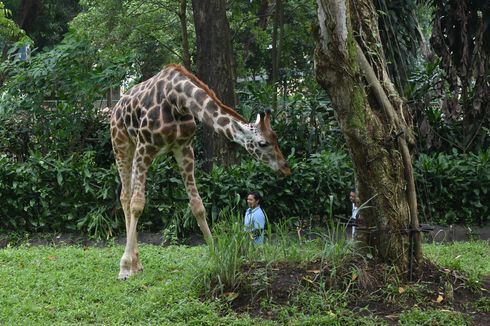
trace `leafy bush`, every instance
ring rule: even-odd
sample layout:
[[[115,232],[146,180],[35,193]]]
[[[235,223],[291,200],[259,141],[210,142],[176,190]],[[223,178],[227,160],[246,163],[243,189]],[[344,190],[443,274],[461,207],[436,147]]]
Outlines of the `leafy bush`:
[[[101,234],[106,235],[122,227],[109,219],[121,219],[122,213],[116,216],[116,207],[118,200],[116,193],[118,176],[114,165],[109,169],[97,167],[93,151],[80,155],[76,154],[65,160],[49,155],[32,154],[25,162],[17,162],[6,155],[0,156],[0,195],[4,201],[0,211],[3,217],[0,222],[0,226],[7,229],[20,229],[40,231],[81,229],[87,231],[106,230]],[[311,221],[312,216],[323,217],[329,203],[329,195],[333,193],[335,209],[339,212],[347,212],[343,195],[350,186],[351,176],[349,162],[345,154],[323,152],[301,161],[289,158],[294,175],[288,178],[271,173],[270,169],[254,161],[245,161],[241,164],[227,169],[217,167],[208,175],[197,170],[198,186],[212,224],[221,218],[219,212],[243,212],[245,208],[245,196],[249,190],[260,190],[265,196],[264,207],[271,222],[286,216]],[[156,161],[150,169],[147,184],[147,204],[141,220],[142,227],[155,230],[174,225],[179,236],[196,228],[197,224],[188,207],[188,198],[174,162],[172,158],[163,158]]]
[[[99,237],[106,237],[125,230],[117,193],[119,178],[115,166],[105,168],[98,165],[95,153],[90,151],[82,154],[76,153],[65,159],[53,154],[43,155],[33,152],[22,163],[7,155],[0,155],[0,195],[2,202],[0,209],[0,228],[12,230],[41,231],[81,231]],[[285,223],[310,226],[329,223],[333,216],[344,215],[350,211],[347,195],[353,180],[351,166],[347,154],[324,151],[304,159],[288,157],[293,173],[289,178],[278,175],[262,164],[248,160],[229,168],[215,167],[211,173],[196,171],[198,186],[206,208],[210,224],[214,224],[228,214],[242,214],[246,208],[245,197],[249,191],[256,190],[264,195],[263,207],[271,224],[287,218]],[[480,154],[422,156],[415,164],[416,177],[418,188],[421,220],[441,224],[462,223],[467,224],[488,222],[489,208],[485,203],[490,187],[490,149]],[[188,199],[174,160],[169,157],[161,157],[151,166],[148,177],[146,206],[140,222],[140,228],[153,231],[170,228],[179,236],[187,235],[191,230],[197,230],[197,224],[188,206]]]
[[[430,156],[422,153],[415,165],[415,169],[419,199],[420,213],[429,222],[440,224],[476,224],[483,225],[488,223],[490,212],[488,201],[490,189],[490,148],[478,154],[459,154],[455,151],[451,154],[445,154],[441,153]]]
[[[108,231],[113,229],[113,223],[109,230],[99,215],[115,212],[117,182],[115,168],[107,169],[97,168],[94,163],[94,152],[87,152],[80,156],[74,155],[64,161],[49,155],[44,156],[34,153],[23,163],[17,162],[5,155],[0,155],[0,196],[3,202],[0,208],[1,219],[0,227],[7,229],[41,231],[74,231],[80,229],[84,231],[93,229],[98,231],[102,228]],[[89,218],[102,220],[103,224],[95,226]]]

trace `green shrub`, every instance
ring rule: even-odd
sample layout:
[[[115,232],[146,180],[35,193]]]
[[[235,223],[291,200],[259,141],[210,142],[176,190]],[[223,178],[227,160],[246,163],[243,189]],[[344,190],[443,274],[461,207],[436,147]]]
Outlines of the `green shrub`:
[[[21,231],[82,231],[97,237],[106,237],[125,230],[117,192],[119,178],[114,163],[108,169],[100,166],[95,151],[81,152],[65,158],[53,153],[46,154],[32,153],[22,162],[14,159],[10,155],[0,154],[0,197],[2,201],[0,208],[0,228]],[[217,167],[209,174],[196,170],[196,177],[199,190],[208,214],[208,219],[211,225],[223,218],[219,211],[242,215],[246,207],[245,197],[250,190],[260,191],[264,196],[263,207],[271,224],[287,218],[290,228],[299,225],[325,224],[332,220],[332,216],[345,215],[350,211],[347,195],[354,179],[348,154],[324,151],[302,159],[288,157],[293,173],[290,177],[279,176],[261,163],[249,160],[228,168]],[[490,149],[480,154],[421,156],[415,166],[421,216],[421,221],[442,224],[462,223],[468,224],[488,222],[489,209],[485,199],[490,189]],[[170,157],[161,157],[150,167],[147,184],[147,203],[140,222],[140,229],[155,231],[170,227],[180,237],[198,229],[197,224],[188,206],[188,199],[174,160]]]
[[[438,224],[476,224],[483,225],[488,223],[490,212],[488,201],[490,190],[490,148],[478,154],[459,154],[455,152],[448,154],[439,153],[432,156],[422,154],[415,164],[415,169],[421,216],[427,221]]]
[[[74,155],[63,161],[51,155],[42,156],[34,153],[29,156],[25,162],[17,162],[5,155],[0,155],[0,193],[3,203],[0,207],[0,227],[4,229],[38,231],[76,231],[80,229],[87,231],[91,229],[98,232],[102,229],[112,232],[113,227],[109,229],[103,225],[96,226],[91,219],[100,219],[100,213],[108,214],[115,213],[117,204],[115,194],[117,183],[115,168],[105,169],[96,167],[94,160],[95,152],[86,152],[82,155]]]

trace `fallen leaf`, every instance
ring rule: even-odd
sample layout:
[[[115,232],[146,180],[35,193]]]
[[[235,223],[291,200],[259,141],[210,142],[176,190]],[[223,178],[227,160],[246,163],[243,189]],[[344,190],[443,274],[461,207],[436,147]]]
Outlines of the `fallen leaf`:
[[[56,256],[48,256],[48,260],[52,260],[51,261],[56,259]]]
[[[405,292],[407,290],[405,288],[401,287],[399,287],[398,290],[399,294],[401,294]]]
[[[436,303],[441,303],[444,299],[441,295],[439,295],[436,300],[438,302]]]
[[[318,274],[322,271],[319,270],[308,270],[305,272]]]

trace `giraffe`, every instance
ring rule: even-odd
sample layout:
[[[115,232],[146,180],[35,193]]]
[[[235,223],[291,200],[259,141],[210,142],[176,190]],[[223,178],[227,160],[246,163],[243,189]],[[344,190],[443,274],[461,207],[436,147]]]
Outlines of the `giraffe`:
[[[206,240],[211,240],[211,233],[206,221],[205,210],[196,186],[194,174],[194,155],[192,142],[196,127],[195,118],[211,127],[216,132],[241,145],[255,158],[267,164],[274,170],[290,176],[291,172],[279,148],[277,137],[270,125],[270,111],[258,115],[255,123],[249,123],[233,109],[223,104],[208,86],[179,64],[170,64],[153,77],[135,86],[122,96],[113,109],[110,120],[111,138],[115,159],[122,185],[120,199],[124,213],[127,239],[124,253],[120,261],[119,279],[125,279],[143,270],[138,253],[136,227],[145,205],[145,183],[148,169],[156,156],[160,154],[172,153],[176,161],[188,195],[190,208]]]

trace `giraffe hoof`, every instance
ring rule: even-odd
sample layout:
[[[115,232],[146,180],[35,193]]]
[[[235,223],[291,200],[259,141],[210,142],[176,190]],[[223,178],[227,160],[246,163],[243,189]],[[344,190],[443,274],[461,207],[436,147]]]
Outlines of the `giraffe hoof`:
[[[129,277],[133,274],[129,271],[121,271],[118,276],[118,279],[124,281],[128,279],[129,279]]]

